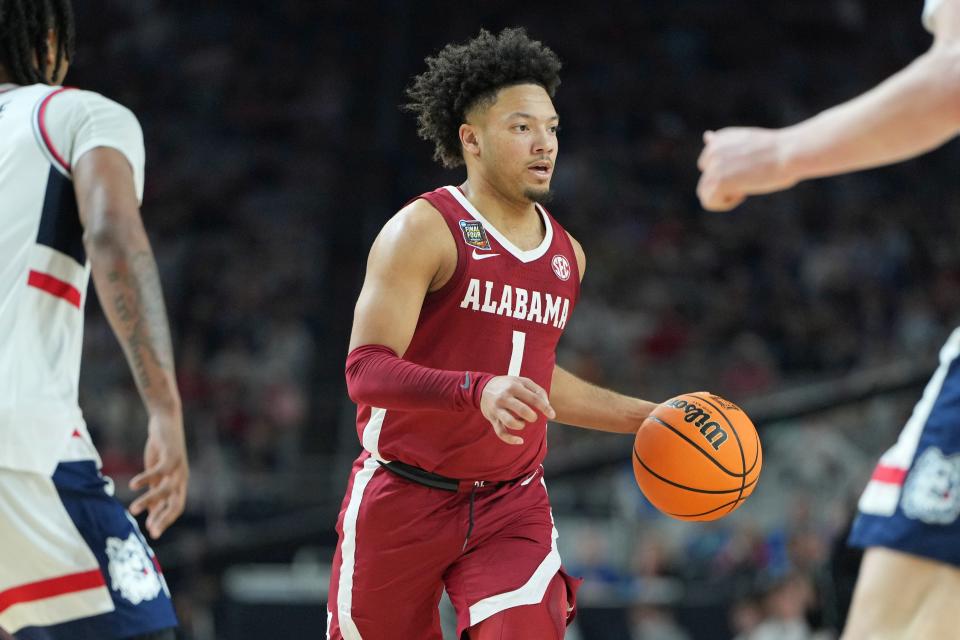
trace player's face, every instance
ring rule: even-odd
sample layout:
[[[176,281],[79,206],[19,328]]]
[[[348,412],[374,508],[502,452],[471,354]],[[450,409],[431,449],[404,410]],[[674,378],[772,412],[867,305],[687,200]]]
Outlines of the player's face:
[[[543,87],[532,84],[522,84],[500,90],[494,103],[485,110],[478,125],[481,142],[480,160],[488,177],[501,190],[513,197],[521,197],[534,202],[546,202],[550,196],[550,185],[558,150],[558,132],[559,119],[551,99]]]

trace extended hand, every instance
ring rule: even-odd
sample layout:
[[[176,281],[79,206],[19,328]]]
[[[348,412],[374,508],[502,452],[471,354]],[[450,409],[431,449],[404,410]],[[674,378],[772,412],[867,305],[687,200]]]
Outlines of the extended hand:
[[[697,193],[703,207],[712,211],[729,211],[743,202],[747,196],[769,193],[789,188],[798,181],[788,174],[782,156],[782,131],[769,129],[732,127],[715,132],[707,131],[704,135],[705,146],[698,160],[697,166],[702,172],[697,188]]]
[[[144,455],[145,470],[130,481],[130,489],[138,490],[149,486],[148,491],[135,500],[129,510],[135,517],[146,509],[149,513],[146,522],[147,530],[154,539],[158,538],[184,511],[189,475],[189,471],[181,413],[171,415],[150,417],[149,432]]]
[[[552,420],[556,416],[545,390],[528,378],[509,376],[499,376],[490,380],[485,387],[481,399],[481,411],[490,422],[499,438],[509,444],[518,445],[523,444],[523,438],[510,434],[508,430],[518,431],[524,429],[527,423],[537,421],[537,411]]]

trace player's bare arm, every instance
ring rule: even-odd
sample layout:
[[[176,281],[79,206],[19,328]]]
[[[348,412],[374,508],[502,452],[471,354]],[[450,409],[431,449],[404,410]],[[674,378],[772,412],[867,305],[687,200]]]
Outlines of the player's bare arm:
[[[441,217],[430,204],[422,200],[416,200],[402,209],[387,222],[374,242],[368,257],[365,279],[356,305],[349,349],[353,350],[363,345],[376,344],[386,346],[402,357],[410,344],[424,299],[428,292],[440,289],[452,275],[456,267],[457,251],[454,242]]]
[[[552,376],[550,399],[556,415],[555,420],[564,424],[598,430],[619,433],[635,433],[644,419],[656,407],[655,403],[623,395],[594,385],[579,378],[557,365]],[[586,257],[582,246],[573,236],[569,236],[576,255],[581,282],[586,269]]]
[[[365,279],[356,307],[350,345],[351,352],[366,345],[383,345],[402,358],[412,339],[426,294],[441,288],[456,270],[457,250],[454,241],[440,215],[428,202],[417,200],[403,209],[385,225],[370,251]],[[528,422],[536,421],[538,410],[549,418],[554,417],[546,392],[529,379],[511,376],[496,376],[489,380],[482,390],[480,409],[503,441],[512,444],[522,444],[523,439],[508,430],[522,430]]]
[[[708,210],[725,211],[736,207],[749,196],[787,189],[802,180],[833,175],[880,166],[912,158],[939,146],[960,133],[960,0],[942,0],[933,25],[935,36],[933,47],[910,65],[870,91],[796,125],[781,129],[734,127],[704,133],[705,147],[697,163],[702,173],[697,190],[702,205]]]
[[[73,177],[80,216],[84,229],[84,245],[91,264],[93,280],[105,314],[124,351],[149,416],[148,437],[145,452],[145,470],[131,480],[131,489],[149,488],[129,507],[133,515],[148,510],[147,529],[154,538],[158,537],[182,514],[185,504],[189,472],[184,435],[181,402],[176,384],[172,344],[157,266],[140,215],[132,170],[127,160],[118,150],[100,147],[85,154],[74,166]]]
[[[618,433],[635,433],[643,421],[657,405],[651,402],[623,395],[586,382],[558,366],[554,370],[550,398],[556,413],[556,421],[568,425],[603,431]]]

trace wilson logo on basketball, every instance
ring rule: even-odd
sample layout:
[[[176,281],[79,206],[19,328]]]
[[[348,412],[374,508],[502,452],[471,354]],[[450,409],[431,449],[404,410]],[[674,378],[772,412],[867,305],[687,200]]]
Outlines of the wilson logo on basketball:
[[[684,400],[674,400],[667,402],[667,406],[683,410],[685,414],[684,417],[685,422],[696,425],[700,432],[715,450],[719,450],[728,438],[727,432],[723,429],[719,423],[713,420],[711,415],[701,408]]]
[[[559,255],[555,255],[552,259],[551,264],[556,276],[561,280],[566,281],[570,278],[571,272],[570,264],[566,257]]]

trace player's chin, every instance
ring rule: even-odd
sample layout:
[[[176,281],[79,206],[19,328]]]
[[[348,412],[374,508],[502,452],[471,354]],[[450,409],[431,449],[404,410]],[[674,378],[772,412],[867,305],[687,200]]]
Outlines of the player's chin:
[[[553,199],[553,193],[548,186],[544,187],[536,187],[528,186],[524,188],[523,193],[524,197],[530,201],[541,204],[547,204]]]

